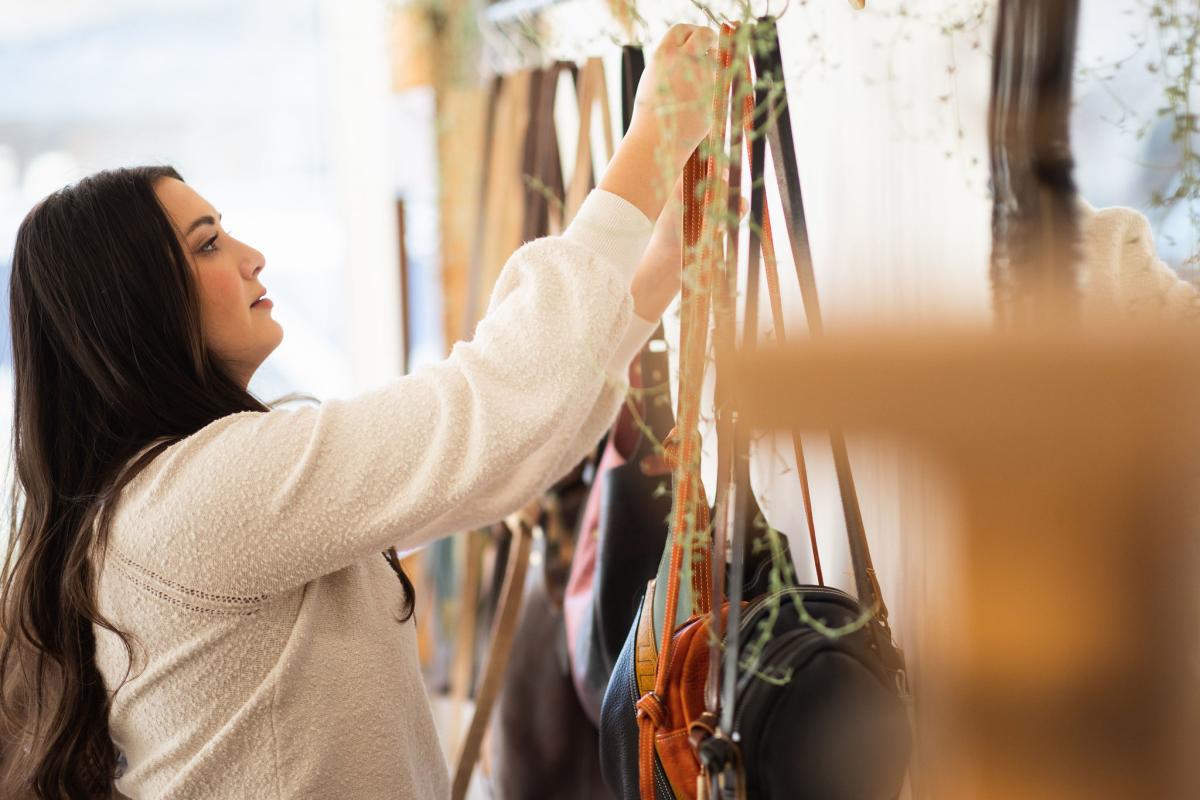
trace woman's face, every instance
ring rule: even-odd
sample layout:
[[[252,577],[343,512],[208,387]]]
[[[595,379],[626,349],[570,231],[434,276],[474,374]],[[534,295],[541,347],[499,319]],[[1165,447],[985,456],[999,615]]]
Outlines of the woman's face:
[[[199,286],[203,329],[210,349],[245,387],[259,366],[283,339],[283,328],[271,315],[271,301],[255,302],[266,290],[257,278],[265,265],[265,258],[259,251],[231,236],[222,227],[219,213],[187,184],[172,178],[163,178],[156,183],[155,192],[179,232],[181,245],[191,264]]]

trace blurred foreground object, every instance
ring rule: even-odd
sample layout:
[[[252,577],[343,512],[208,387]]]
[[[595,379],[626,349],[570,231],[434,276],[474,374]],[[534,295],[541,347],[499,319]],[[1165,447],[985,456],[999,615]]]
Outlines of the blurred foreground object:
[[[1176,326],[1134,326],[1115,319],[1103,327],[998,334],[974,330],[885,331],[836,336],[744,357],[739,367],[739,402],[753,425],[891,435],[941,460],[958,491],[962,514],[948,570],[930,578],[946,602],[924,611],[931,619],[925,671],[931,691],[916,699],[925,751],[936,755],[923,766],[931,797],[959,800],[1184,798],[1200,796],[1193,749],[1200,729],[1200,683],[1197,678],[1196,481],[1200,459],[1200,334]]]

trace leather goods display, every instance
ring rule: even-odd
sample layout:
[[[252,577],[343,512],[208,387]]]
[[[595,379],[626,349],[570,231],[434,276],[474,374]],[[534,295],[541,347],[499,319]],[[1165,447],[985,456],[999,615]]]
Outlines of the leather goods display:
[[[519,598],[521,609],[495,709],[497,714],[491,728],[489,777],[492,790],[500,797],[574,798],[606,796],[599,768],[598,730],[579,703],[569,665],[567,627],[569,616],[567,582],[580,540],[576,533],[587,528],[576,524],[589,491],[579,467],[555,485],[543,501],[542,536],[538,537],[523,593]],[[545,229],[537,229],[537,236],[556,233],[571,220],[596,181],[596,167],[612,158],[612,123],[603,63],[594,57],[577,69],[561,63],[537,80],[539,112],[529,130],[536,151],[557,163],[533,165],[529,185],[540,187],[539,202],[545,201]],[[573,76],[579,123],[572,167],[565,187],[561,158],[565,153],[552,109],[564,107],[568,82],[560,80],[564,72]],[[593,112],[598,112],[600,135],[596,135]]]
[[[477,533],[468,540],[479,552],[470,551],[463,577],[465,607],[470,612],[478,609],[478,624],[469,612],[461,625],[457,665],[466,670],[473,665],[477,628],[484,627],[487,652],[479,673],[474,712],[460,746],[453,777],[452,798],[465,796],[494,708],[501,712],[490,753],[495,756],[497,778],[506,782],[511,796],[526,796],[527,791],[551,798],[545,781],[559,772],[581,781],[590,765],[600,786],[595,755],[562,749],[562,736],[594,735],[594,730],[575,702],[568,671],[561,622],[562,596],[573,547],[574,523],[583,501],[582,468],[577,468],[557,482],[540,502],[541,508],[524,527],[510,525],[493,538],[491,593],[480,592],[484,576],[484,541]],[[530,109],[520,161],[524,179],[526,204],[521,214],[524,235],[535,238],[561,228],[566,190],[554,114],[561,74],[572,76],[581,110],[594,104],[604,84],[601,63],[595,59],[579,70],[571,62],[557,62],[528,76]],[[585,151],[571,181],[589,188],[593,182],[590,144],[584,138]],[[497,102],[489,102],[487,152],[495,148]],[[491,198],[488,182],[498,173],[485,164],[481,196]],[[531,531],[538,530],[538,563],[530,567]],[[533,635],[539,638],[542,647],[514,648],[514,643],[528,642]],[[494,82],[492,97],[503,96],[504,78]],[[556,693],[568,703],[547,704],[540,701]],[[473,668],[455,686],[468,686]],[[540,779],[536,790],[521,782]],[[498,150],[484,161],[506,155]]]
[[[897,796],[904,781],[909,745],[906,713],[902,699],[904,667],[887,622],[887,612],[872,567],[844,440],[835,433],[830,438],[846,524],[858,599],[831,587],[779,585],[747,604],[742,601],[747,508],[750,502],[747,461],[749,431],[738,425],[720,376],[732,348],[732,314],[737,258],[737,214],[726,214],[725,232],[706,209],[738,208],[743,124],[750,149],[752,219],[742,348],[754,347],[760,253],[765,266],[777,336],[783,336],[777,269],[764,183],[766,149],[770,147],[789,240],[811,333],[819,334],[821,325],[774,20],[764,17],[752,30],[723,27],[720,46],[722,59],[707,166],[694,154],[685,170],[685,242],[692,244],[685,259],[677,428],[673,436],[674,498],[668,568],[647,590],[640,613],[633,622],[604,700],[601,725],[601,761],[609,788],[621,798],[745,797],[880,800]],[[709,536],[708,505],[698,478],[698,400],[703,376],[710,301],[717,317],[714,336],[718,354],[719,446],[715,523]],[[729,190],[716,178],[716,152],[724,149],[730,89],[742,103],[742,120],[730,125]],[[743,55],[754,37],[755,97],[746,90],[749,76]],[[732,529],[727,600],[723,599],[725,543]],[[690,565],[691,581],[683,581],[683,565]],[[703,185],[703,200],[688,190]],[[785,562],[778,574],[791,578]]]
[[[586,489],[581,483],[552,495],[555,502],[543,510],[542,536],[535,538],[534,552],[541,556],[529,563],[518,621],[493,716],[487,748],[486,772],[492,795],[501,798],[538,798],[570,800],[580,797],[607,797],[598,761],[598,731],[579,704],[566,662],[566,641],[561,603],[565,577],[565,558],[569,557],[574,521],[578,518]]]
[[[521,172],[527,135],[534,71],[524,70],[493,78],[488,89],[479,187],[476,208],[476,227],[463,302],[461,337],[465,342],[471,338],[488,293],[506,258],[521,244],[524,204],[511,202],[511,198],[522,195]],[[464,537],[440,539],[426,548],[426,579],[433,596],[425,623],[434,646],[426,676],[432,693],[450,692],[456,701],[448,729],[448,740],[456,741],[459,708],[469,694],[476,663],[476,646],[481,628],[486,637],[487,608],[480,609],[480,573],[484,532],[468,532]]]
[[[515,546],[509,558],[500,601],[492,634],[491,644],[484,662],[483,671],[475,697],[475,710],[459,750],[452,779],[451,797],[455,800],[463,800],[469,787],[474,766],[478,758],[488,721],[499,690],[504,668],[512,647],[532,539],[533,515],[513,515],[508,524]]]

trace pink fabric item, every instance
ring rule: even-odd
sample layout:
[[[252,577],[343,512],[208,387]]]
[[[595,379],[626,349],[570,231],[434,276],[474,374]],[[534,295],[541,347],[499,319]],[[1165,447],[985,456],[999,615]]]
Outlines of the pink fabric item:
[[[602,499],[604,495],[604,481],[609,471],[625,464],[638,441],[639,431],[626,404],[621,409],[597,466],[596,473],[580,522],[579,532],[563,603],[564,620],[572,678],[581,694],[586,690],[579,684],[583,666],[574,664],[578,641],[584,622],[585,615],[592,612],[592,594],[598,548],[598,532]],[[634,357],[628,371],[630,388],[641,388],[640,358]]]
[[[603,493],[603,482],[608,471],[624,464],[626,460],[618,451],[614,438],[609,438],[598,465],[596,475],[581,518],[580,529],[564,599],[564,619],[568,644],[568,654],[574,655],[584,614],[591,613],[591,597],[597,556],[600,503]]]

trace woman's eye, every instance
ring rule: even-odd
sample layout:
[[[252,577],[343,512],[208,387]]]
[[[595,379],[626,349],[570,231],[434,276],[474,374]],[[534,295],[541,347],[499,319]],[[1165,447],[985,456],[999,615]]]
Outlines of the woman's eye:
[[[215,243],[218,237],[214,235],[203,244],[200,249],[203,252],[214,252],[216,247],[212,247]]]

